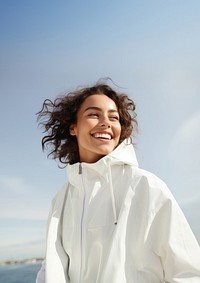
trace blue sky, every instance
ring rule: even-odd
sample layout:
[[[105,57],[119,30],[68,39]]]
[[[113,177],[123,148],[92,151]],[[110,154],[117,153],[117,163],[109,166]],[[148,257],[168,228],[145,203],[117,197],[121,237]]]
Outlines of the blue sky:
[[[166,182],[183,210],[199,242],[200,242],[200,187],[199,183],[200,161],[200,52],[200,40],[199,36],[200,24],[200,2],[183,0],[155,1],[118,1],[87,1],[51,1],[0,0],[0,32],[1,36],[0,55],[0,92],[1,106],[0,117],[1,121],[0,174],[0,260],[24,258],[44,255],[45,224],[51,200],[58,189],[67,181],[66,170],[58,168],[56,162],[47,159],[40,149],[41,130],[37,126],[35,113],[40,109],[44,98],[54,99],[60,92],[71,90],[77,86],[95,83],[100,78],[109,76],[136,102],[140,132],[137,138],[137,155],[141,167],[153,172]]]

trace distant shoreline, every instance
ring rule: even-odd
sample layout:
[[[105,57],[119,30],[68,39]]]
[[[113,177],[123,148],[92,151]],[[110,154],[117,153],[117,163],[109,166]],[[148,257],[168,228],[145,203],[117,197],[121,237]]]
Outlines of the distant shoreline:
[[[18,260],[14,260],[0,261],[0,266],[12,265],[23,264],[31,264],[40,263],[45,259],[41,258],[30,258],[32,259]]]

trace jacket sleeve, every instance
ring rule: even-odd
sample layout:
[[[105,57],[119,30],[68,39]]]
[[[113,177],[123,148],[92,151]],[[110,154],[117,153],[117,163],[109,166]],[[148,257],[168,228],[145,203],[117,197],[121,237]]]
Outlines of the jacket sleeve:
[[[36,278],[36,283],[45,283],[45,259],[42,263],[41,269],[39,271]]]
[[[48,216],[46,234],[46,254],[44,262],[43,260],[42,266],[37,275],[36,279],[36,283],[44,283],[48,280],[49,276],[51,277],[52,276],[48,274],[51,269],[51,268],[52,267],[48,268],[48,264],[49,260],[48,253],[49,248],[48,243],[48,239],[51,238],[52,235],[48,235],[50,234],[49,230],[50,228],[50,224],[54,215],[58,221],[60,219],[62,214],[63,204],[65,200],[66,194],[66,190],[67,186],[66,184],[60,189],[62,190],[58,191],[52,201]],[[54,232],[54,236],[57,232],[58,234],[58,228],[57,226],[53,228]],[[55,239],[53,241],[53,246],[55,245],[54,241]],[[53,278],[51,282],[55,282]],[[54,258],[56,258],[56,254],[55,253]],[[58,213],[59,214],[55,216],[56,213]],[[56,202],[57,203],[57,207],[56,204]],[[56,283],[58,282],[56,281],[55,281]]]
[[[37,272],[36,283],[45,283],[45,272],[46,260],[44,259],[42,263],[42,265],[38,273]],[[55,199],[56,198],[54,198],[51,203],[50,209],[48,215],[47,225],[45,226],[47,226],[46,231],[46,238],[47,236],[49,224],[50,219],[51,219],[53,208],[54,203]]]
[[[200,248],[194,236],[186,219],[176,201],[166,187],[166,199],[155,214],[152,223],[152,232],[154,240],[154,252],[160,257],[163,267],[164,274],[164,278],[166,283],[200,283]]]

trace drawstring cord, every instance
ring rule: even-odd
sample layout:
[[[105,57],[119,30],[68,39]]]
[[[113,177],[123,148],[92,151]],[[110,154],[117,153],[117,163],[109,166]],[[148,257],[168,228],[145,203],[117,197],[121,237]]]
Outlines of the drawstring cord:
[[[111,170],[110,161],[109,159],[108,166],[109,181],[109,185],[111,197],[112,205],[114,217],[114,224],[117,225],[117,216],[116,207],[114,193],[112,179]]]

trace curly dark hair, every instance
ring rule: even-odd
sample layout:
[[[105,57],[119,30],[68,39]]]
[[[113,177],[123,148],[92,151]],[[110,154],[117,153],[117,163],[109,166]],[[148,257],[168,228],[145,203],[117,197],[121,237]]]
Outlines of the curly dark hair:
[[[73,164],[79,161],[79,152],[76,137],[70,134],[70,125],[76,123],[77,119],[77,113],[81,105],[85,100],[88,97],[95,94],[104,94],[114,101],[118,109],[121,127],[121,134],[119,142],[120,143],[127,138],[131,138],[133,132],[137,132],[137,123],[135,109],[135,104],[126,94],[118,93],[106,84],[98,83],[90,87],[85,87],[65,94],[57,98],[53,102],[49,99],[46,99],[43,103],[43,107],[37,114],[39,123],[44,129],[44,133],[48,133],[42,138],[42,149],[50,148],[49,156],[51,155],[54,159],[58,159],[62,164]]]

